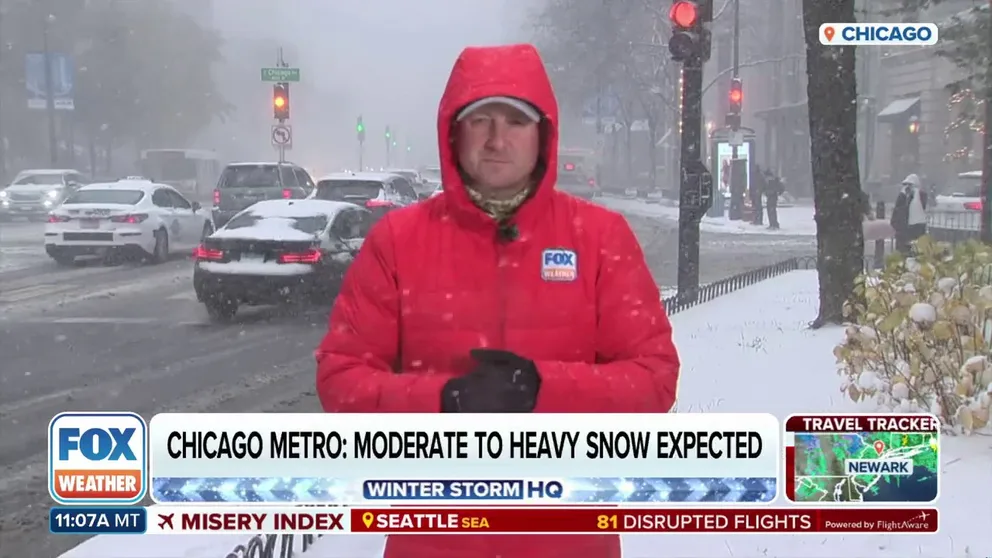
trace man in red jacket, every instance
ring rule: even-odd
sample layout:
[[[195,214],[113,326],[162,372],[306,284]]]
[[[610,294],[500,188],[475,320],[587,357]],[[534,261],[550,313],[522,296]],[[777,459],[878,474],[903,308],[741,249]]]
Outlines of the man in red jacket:
[[[331,412],[587,412],[668,413],[675,401],[680,367],[668,320],[638,242],[622,215],[556,190],[559,108],[537,50],[528,45],[464,49],[455,64],[439,107],[438,130],[444,194],[389,214],[373,228],[345,278],[330,318],[329,330],[318,351],[317,390],[324,409]],[[388,539],[384,558],[620,558],[618,536],[481,536],[395,536]]]

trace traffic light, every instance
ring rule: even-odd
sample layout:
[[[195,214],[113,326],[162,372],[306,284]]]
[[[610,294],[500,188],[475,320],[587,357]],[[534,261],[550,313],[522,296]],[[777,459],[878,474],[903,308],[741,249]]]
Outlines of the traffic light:
[[[391,137],[392,137],[391,132],[389,127],[387,126],[385,130],[385,136],[388,141]]]
[[[363,121],[363,117],[359,116],[357,120],[356,129],[359,142],[363,142],[365,138],[365,127]]]
[[[288,120],[290,115],[289,86],[281,83],[273,86],[273,97],[272,101],[274,118],[281,121]]]
[[[742,80],[739,78],[733,78],[731,82],[728,98],[729,102],[729,109],[726,120],[726,125],[736,132],[741,126],[741,117],[743,98]]]
[[[673,59],[678,62],[684,62],[691,59],[708,60],[710,56],[711,45],[710,32],[703,25],[707,16],[696,2],[685,0],[675,0],[669,11],[669,15],[673,31],[669,43],[669,49]],[[709,0],[704,0],[705,4]]]
[[[730,112],[738,114],[742,112],[742,105],[743,97],[742,80],[739,78],[732,78],[729,94],[729,102]]]

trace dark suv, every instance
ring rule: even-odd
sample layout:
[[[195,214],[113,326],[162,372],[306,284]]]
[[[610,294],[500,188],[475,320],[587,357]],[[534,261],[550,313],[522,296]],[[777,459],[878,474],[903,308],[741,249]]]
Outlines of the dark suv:
[[[373,218],[377,220],[390,210],[418,202],[418,195],[409,180],[403,176],[387,173],[342,173],[321,178],[311,198],[333,201],[343,201],[366,207],[372,212]]]
[[[303,168],[291,163],[264,163],[233,163],[226,166],[213,193],[213,212],[214,226],[219,229],[236,214],[260,201],[275,199],[304,199],[315,189],[313,180]]]

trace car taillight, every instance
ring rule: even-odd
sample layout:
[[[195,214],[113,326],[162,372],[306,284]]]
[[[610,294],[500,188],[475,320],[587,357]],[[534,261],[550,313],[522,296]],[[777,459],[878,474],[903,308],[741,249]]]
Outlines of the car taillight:
[[[214,261],[222,260],[224,257],[224,252],[221,250],[207,248],[201,244],[194,249],[193,254],[193,258],[197,260]]]
[[[283,189],[282,192],[282,197],[285,199],[291,199],[293,195],[293,193],[291,189]]]
[[[141,223],[148,218],[148,214],[130,214],[126,215],[121,215],[113,216],[109,219],[114,223],[137,224]]]
[[[589,179],[588,181],[588,185],[593,186],[597,185],[594,179]]]
[[[279,258],[279,263],[286,264],[296,264],[300,263],[305,264],[309,264],[318,263],[321,259],[322,255],[319,249],[312,249],[302,252],[295,252],[282,254]]]
[[[977,211],[981,211],[983,206],[981,201],[976,201],[974,202],[968,202],[964,203],[965,209],[970,210]]]
[[[220,202],[221,194],[219,189],[215,189],[214,191],[213,189],[213,203],[215,206],[220,204]]]
[[[368,200],[365,205],[368,208],[376,208],[393,207],[393,203],[389,201],[377,200]]]
[[[59,223],[71,221],[71,217],[64,215],[59,215],[51,214],[48,218],[48,223]]]

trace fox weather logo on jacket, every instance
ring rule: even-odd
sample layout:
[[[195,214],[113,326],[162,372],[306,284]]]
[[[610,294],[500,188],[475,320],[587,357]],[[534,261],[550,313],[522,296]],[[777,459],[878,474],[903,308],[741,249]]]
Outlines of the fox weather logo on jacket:
[[[542,255],[542,265],[541,272],[542,278],[546,281],[552,281],[567,282],[576,280],[577,276],[577,256],[574,251],[563,249],[545,249]]]
[[[51,421],[49,428],[49,488],[51,497],[60,504],[131,504],[140,502],[146,494],[148,472],[147,447],[147,426],[142,416],[129,412],[67,412],[56,415]]]
[[[821,44],[831,46],[882,46],[886,45],[903,46],[927,46],[936,45],[938,38],[938,27],[933,23],[827,23],[820,26],[819,35]]]

